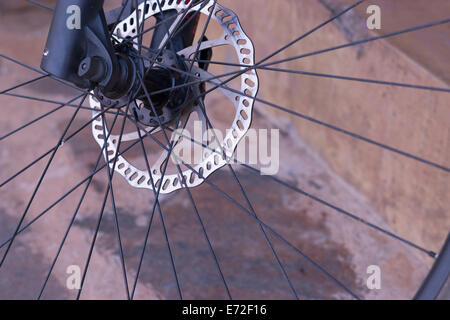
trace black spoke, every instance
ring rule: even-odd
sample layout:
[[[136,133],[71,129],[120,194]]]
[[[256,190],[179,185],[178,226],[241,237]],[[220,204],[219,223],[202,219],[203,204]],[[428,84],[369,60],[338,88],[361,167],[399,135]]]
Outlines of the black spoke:
[[[221,280],[227,295],[230,300],[233,299],[230,292],[226,281],[222,271],[216,254],[213,248],[208,235],[204,224],[194,200],[191,192],[186,182],[179,164],[176,165],[178,169],[180,177],[180,183],[182,184],[188,195],[191,203],[200,225],[202,229],[205,240],[207,243],[211,255],[213,259],[219,274]]]
[[[378,36],[356,41],[341,45],[304,54],[280,60],[260,65],[261,67],[265,67],[273,65],[300,59],[329,52],[344,48],[346,48],[366,43],[378,40],[396,36],[403,34],[425,29],[448,23],[450,22],[450,18],[434,22],[421,25],[393,32]]]
[[[256,217],[249,211],[241,205],[213,183],[206,179],[205,178],[204,182],[211,186],[228,200],[235,204],[239,208],[248,215],[259,224],[260,224],[268,231],[306,260],[320,272],[327,277],[344,290],[351,295],[354,299],[359,299],[357,295],[356,295],[336,278],[297,248],[284,238],[272,228]],[[182,164],[197,175],[198,177],[203,178],[203,175],[193,168],[193,167],[186,163],[180,158],[177,155],[173,154],[173,157]],[[157,141],[157,139],[150,135],[148,136],[155,141]],[[169,127],[163,126],[164,129],[171,131]],[[192,139],[183,135],[182,136],[192,140]]]
[[[136,126],[147,170],[149,174],[153,192],[155,198],[153,206],[142,249],[136,274],[131,296],[132,300],[134,298],[135,292],[141,269],[145,252],[147,246],[156,206],[158,210],[163,231],[166,242],[174,276],[174,278],[177,288],[178,297],[182,300],[182,294],[174,259],[172,255],[172,251],[170,247],[170,244],[163,218],[162,212],[159,201],[159,197],[162,186],[173,148],[174,142],[171,143],[164,163],[159,185],[156,187],[152,172],[147,155],[140,129],[136,122]],[[179,115],[175,129],[175,130],[179,127],[180,117]]]
[[[31,197],[20,219],[12,238],[7,247],[0,262],[0,268],[2,267],[9,252],[16,236],[30,208],[33,201],[50,166],[55,156],[57,151],[61,145],[68,131],[76,117],[80,109],[77,109],[72,116],[65,129],[58,141],[47,163],[45,168],[40,177]],[[85,100],[87,95],[83,95],[85,96],[81,99],[80,107]]]
[[[72,84],[53,76],[29,65],[18,60],[5,55],[1,53],[0,52],[0,57],[1,57],[25,68],[46,76],[47,76],[52,79],[63,84],[86,94],[91,94],[87,91],[82,89]]]
[[[168,235],[159,201],[159,196],[160,190],[163,184],[163,180],[168,166],[169,158],[171,155],[173,144],[169,142],[169,148],[166,148],[161,142],[146,131],[134,119],[130,118],[128,119],[136,125],[141,144],[142,141],[141,130],[154,141],[159,143],[161,147],[167,151],[168,153],[164,166],[157,193],[156,191],[156,187],[150,167],[147,155],[145,149],[145,145],[140,144],[144,154],[144,158],[147,169],[149,173],[152,188],[155,198],[151,216],[141,254],[137,272],[132,293],[132,297],[134,297],[136,287],[142,264],[146,246],[147,244],[155,209],[157,207],[166,244],[169,257],[176,286],[179,299],[182,301],[183,297],[174,259]],[[176,128],[173,130],[176,130],[179,124],[180,116],[177,121]]]
[[[324,268],[296,247],[283,237],[277,232],[258,218],[223,191],[214,184],[207,178],[204,182],[212,187],[240,209],[259,224],[271,233],[277,238],[284,243],[290,248],[295,251],[298,255],[302,257],[316,269],[321,273],[354,298],[359,300],[359,297],[350,289],[341,282]],[[193,168],[185,164],[189,168],[193,171],[198,175],[200,174],[193,169]]]
[[[80,290],[79,288],[76,300],[80,299],[86,277],[92,256],[95,245],[100,227],[102,221],[107,200],[110,193],[110,189],[112,188],[112,184],[109,180],[113,181],[112,180],[114,175],[118,157],[118,151],[113,161],[112,170],[109,169],[110,162],[106,159],[105,163],[108,168],[108,184],[102,204],[96,227],[90,247],[87,259],[85,265],[81,281]],[[123,117],[122,125],[118,141],[117,150],[119,151],[121,145],[127,117]],[[129,300],[129,290],[128,285],[126,279],[126,270],[124,270],[124,263],[122,263],[122,269],[124,273],[124,279],[127,293],[127,297]],[[127,106],[126,115],[128,114],[130,102],[128,102]],[[104,145],[107,145],[106,135],[104,135]],[[106,125],[104,123],[103,127]],[[107,154],[107,152],[104,153]]]
[[[121,19],[124,12],[128,5],[130,0],[125,0],[122,5],[121,9],[117,18],[112,28],[111,27],[110,37],[112,36],[115,29],[120,22]]]
[[[4,95],[12,96],[12,97],[24,99],[41,102],[52,104],[62,105],[65,107],[75,108],[77,109],[79,107],[81,112],[81,110],[93,111],[96,111],[96,109],[91,107],[85,106],[80,106],[80,108],[78,105],[70,103],[65,103],[63,102],[50,99],[40,98],[31,96],[12,93],[5,93]],[[105,112],[106,114],[110,114],[114,115],[116,113],[112,111],[106,110]],[[80,95],[76,97],[80,97],[84,94],[80,94]],[[123,113],[120,113],[120,116],[123,116]]]
[[[97,238],[101,223],[103,217],[106,204],[109,193],[109,184],[106,189],[101,208],[99,216],[97,222],[96,227],[91,244],[89,250],[88,256],[83,270],[83,274],[81,279],[80,288],[78,291],[77,295],[76,300],[79,300],[83,289],[90,261],[91,260],[94,248]]]
[[[299,299],[295,289],[293,285],[274,248],[264,229],[262,225],[259,225],[262,234],[277,264],[293,295],[295,299]],[[231,172],[247,204],[253,215],[257,218],[257,215],[243,187],[235,171],[230,163],[228,161],[227,165]],[[206,120],[208,128],[214,129],[208,117],[206,112],[206,108],[201,98],[197,100],[199,104],[200,109]],[[221,149],[222,157],[226,158],[226,154],[214,130],[212,130],[214,138]]]
[[[31,226],[35,223],[41,218],[58,204],[65,199],[71,194],[85,183],[92,177],[96,175],[105,168],[106,168],[107,164],[104,164],[73,187],[67,192],[62,196],[51,204],[50,206],[40,213],[34,218],[26,225],[21,228],[17,233],[20,234]],[[118,153],[118,156],[122,156],[127,152],[135,147],[139,143],[136,141],[122,151]],[[5,241],[0,245],[0,249],[7,245],[11,241],[12,237],[11,237]],[[154,129],[149,132],[149,135],[151,135],[155,129]],[[149,136],[146,135],[144,138]]]
[[[313,266],[320,272],[349,294],[355,299],[359,299],[358,296],[325,269],[300,250],[293,245],[273,229],[269,226],[259,219],[230,196],[213,183],[212,184],[207,177],[204,181],[218,192],[228,200],[238,207],[242,211],[248,215],[259,224],[267,230],[293,250],[307,261]],[[173,155],[177,160],[190,170],[194,172],[198,177],[202,178],[202,174],[200,173],[191,166],[183,161],[182,159],[175,155]]]
[[[45,279],[38,296],[38,301],[42,296],[52,272],[61,252],[64,245],[71,229],[77,217],[82,204],[93,179],[95,173],[100,163],[100,161],[105,150],[106,144],[105,143],[101,149],[96,161],[95,165],[90,177],[89,177],[76,208],[62,239],[59,246],[50,268]],[[119,114],[120,109],[117,109],[117,112],[112,124],[110,132],[108,133],[108,137],[105,138],[105,141],[107,141],[111,134]]]
[[[259,102],[270,107],[280,110],[303,119],[328,128],[346,135],[395,153],[444,171],[450,172],[450,168],[412,154],[365,137],[360,135],[325,122],[316,119],[306,115],[286,108],[262,99],[257,97],[254,97],[241,91],[225,86],[224,84],[231,80],[232,78],[218,84],[213,83],[213,88],[190,100],[198,99],[200,96],[204,96],[220,87],[232,92]],[[183,73],[183,71],[175,68],[167,67],[170,69],[176,69],[178,72]],[[210,82],[213,80],[207,79],[203,80]]]
[[[44,4],[42,4],[42,3],[35,0],[26,0],[32,4],[36,5],[42,8],[44,8],[51,11],[54,11],[54,9]]]
[[[259,227],[268,247],[270,250],[281,272],[283,277],[285,280],[293,296],[296,300],[300,300],[295,289],[277,253],[266,233],[263,226],[259,222]],[[228,165],[231,172],[246,202],[248,207],[255,218],[259,219],[249,199],[247,194],[244,189],[235,171],[229,163]]]
[[[320,77],[336,79],[352,81],[375,84],[394,86],[416,89],[445,92],[450,92],[450,89],[444,88],[425,86],[413,84],[401,83],[395,82],[354,77],[329,74],[287,69],[277,68],[259,66],[255,69],[260,70],[264,70],[276,72],[303,75],[316,77]],[[233,63],[216,61],[210,60],[194,59],[190,59],[184,58],[185,61],[190,62],[196,61],[197,62],[214,64],[221,65],[241,67],[248,67],[248,65]],[[220,75],[221,78],[224,75]]]
[[[358,216],[329,203],[317,197],[311,195],[298,188],[289,185],[281,180],[271,176],[267,176],[276,182],[281,184],[300,194],[304,195],[320,203],[329,207],[346,216],[351,218],[357,222],[361,223],[394,239],[399,240],[404,243],[427,254],[431,257],[436,258],[437,254],[430,250],[428,250],[406,239],[392,233],[387,230],[366,221]],[[222,154],[211,148],[201,142],[197,141],[190,137],[181,134],[181,137],[185,138],[196,144],[208,149],[210,151],[222,156]],[[228,159],[228,162],[233,161],[238,164],[249,168],[247,169],[258,170],[245,164],[241,162],[235,158],[233,159]],[[167,130],[172,131],[169,127],[166,127]],[[189,165],[182,163],[186,166],[190,167]]]
[[[162,25],[165,25],[176,16],[182,15],[184,16],[179,20],[182,21],[186,18],[187,14],[192,7],[197,4],[202,3],[199,10],[195,11],[192,16],[191,16],[184,22],[182,26],[176,26],[176,27],[170,37],[172,38],[179,34],[180,32],[184,30],[185,26],[187,26],[200,12],[204,7],[208,4],[209,0],[202,0],[197,2],[191,1],[190,5],[184,10],[182,10],[175,15],[167,18],[164,18],[153,26],[141,32],[134,36],[129,38],[124,38],[127,40],[133,40],[139,37],[141,37],[145,34],[149,32]],[[168,39],[167,43],[162,47],[165,47],[170,40]],[[162,15],[164,15],[164,11],[160,10]],[[141,47],[143,48],[150,49],[143,46]],[[158,3],[161,0],[157,0]]]
[[[0,95],[16,89],[19,88],[23,87],[29,84],[31,84],[38,81],[39,80],[43,79],[48,77],[48,75],[43,75],[39,77],[37,77],[35,78],[22,83],[9,88],[2,91],[0,91]]]
[[[357,1],[351,6],[340,12],[324,22],[307,32],[302,35],[276,51],[269,55],[252,66],[248,66],[242,70],[229,73],[230,74],[235,74],[234,76],[226,80],[221,84],[225,84],[235,79],[241,75],[261,65],[268,60],[290,47],[314,33],[340,17],[365,1],[364,0]],[[217,86],[210,90],[205,93],[206,94],[214,90]],[[221,75],[223,76],[218,76],[219,78],[226,75]],[[194,82],[190,84],[198,83],[199,82]],[[203,83],[203,80],[198,81]],[[157,93],[163,92],[162,90]],[[268,66],[268,64],[262,66]],[[178,87],[174,87],[173,89]]]
[[[426,249],[391,232],[387,230],[373,224],[355,215],[324,200],[320,198],[308,193],[301,189],[293,186],[273,176],[264,175],[266,178],[276,182],[281,185],[290,189],[319,203],[332,209],[358,222],[384,234],[392,238],[400,241],[409,246],[425,253],[429,256],[433,258],[437,258],[437,254],[435,252]],[[263,176],[259,170],[252,167],[243,163],[239,163],[244,167],[253,172]]]
[[[0,142],[10,136],[33,124],[43,119],[57,111],[60,110],[66,106],[68,105],[66,104],[60,104],[59,106],[40,116],[15,129],[2,136],[0,136]],[[77,96],[79,97],[74,98],[73,102],[74,101],[82,97],[82,95]]]
[[[180,166],[177,163],[177,167],[180,175],[180,179],[183,181],[186,190],[188,194],[198,219],[203,231],[203,233],[208,244],[210,251],[212,255],[221,278],[228,295],[231,298],[228,287],[225,280],[217,259],[216,255],[213,249],[203,223],[191,194],[189,189],[183,179],[184,179]],[[146,96],[149,102],[153,112],[156,116],[159,125],[162,129],[163,134],[166,141],[166,143],[170,145],[170,140],[167,135],[166,131],[162,124],[159,114],[157,113],[143,80],[143,77],[138,73],[139,80]],[[167,38],[168,40],[172,38],[170,34]]]
[[[127,298],[130,299],[130,295],[127,276],[126,266],[123,249],[121,238],[119,223],[117,212],[116,203],[113,188],[113,176],[111,172],[114,171],[116,161],[118,157],[115,157],[114,161],[114,165],[112,170],[108,164],[107,168],[107,175],[110,194],[111,202],[113,209],[115,225],[116,235],[117,237],[119,250],[122,269]],[[107,124],[103,113],[101,117],[102,120],[102,124],[104,140],[104,145],[108,144],[106,137],[107,137],[106,130]],[[105,160],[107,164],[111,163],[110,162],[108,151],[107,147],[104,154],[105,156]],[[129,108],[130,102],[128,102],[126,113],[127,115]],[[124,117],[123,120],[124,124],[126,121],[126,117]],[[111,129],[112,132],[112,126]]]
[[[414,155],[393,147],[387,145],[362,136],[356,133],[346,130],[325,122],[316,119],[306,115],[286,108],[262,99],[257,97],[254,97],[243,92],[229,87],[222,84],[217,84],[216,86],[201,95],[204,95],[211,91],[221,87],[229,91],[262,103],[263,104],[268,106],[285,112],[303,119],[325,127],[332,130],[339,132],[345,135],[350,136],[357,139],[381,148],[395,153],[433,167],[442,170],[446,172],[450,172],[450,168]]]
[[[97,115],[91,119],[86,123],[66,138],[62,139],[62,141],[56,146],[52,148],[37,158],[20,170],[4,181],[0,184],[0,188],[1,188],[16,178],[23,173],[36,164],[44,158],[56,150],[74,137],[83,130],[94,121],[103,114],[104,110]],[[115,106],[111,106],[107,110],[111,109]],[[77,111],[81,109],[81,107],[76,110]],[[72,100],[75,101],[76,99]]]

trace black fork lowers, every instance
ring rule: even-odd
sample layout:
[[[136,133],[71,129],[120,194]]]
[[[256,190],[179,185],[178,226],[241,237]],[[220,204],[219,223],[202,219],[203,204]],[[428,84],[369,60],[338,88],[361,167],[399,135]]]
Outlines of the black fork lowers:
[[[59,78],[73,83],[82,88],[91,88],[99,85],[106,92],[112,91],[118,86],[121,79],[122,65],[114,51],[110,38],[103,9],[104,0],[59,0],[56,5],[41,65],[43,70]]]

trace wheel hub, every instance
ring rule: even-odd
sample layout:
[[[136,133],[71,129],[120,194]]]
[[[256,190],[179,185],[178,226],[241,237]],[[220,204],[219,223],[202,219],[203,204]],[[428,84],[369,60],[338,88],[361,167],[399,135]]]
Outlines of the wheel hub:
[[[193,86],[183,86],[193,78],[188,75],[188,69],[186,65],[178,55],[170,50],[163,50],[161,54],[149,52],[144,55],[144,63],[146,74],[143,80],[146,89],[139,92],[139,99],[136,99],[130,106],[132,112],[138,121],[148,126],[153,127],[169,123],[176,119],[185,108],[189,108],[193,106],[193,101],[189,101],[193,91]],[[176,71],[180,70],[184,72]]]

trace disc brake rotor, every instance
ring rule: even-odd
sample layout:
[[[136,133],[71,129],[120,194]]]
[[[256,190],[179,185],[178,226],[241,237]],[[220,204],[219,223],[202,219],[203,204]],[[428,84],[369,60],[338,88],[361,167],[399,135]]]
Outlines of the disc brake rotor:
[[[188,169],[183,171],[183,178],[178,174],[162,174],[163,166],[168,154],[165,149],[155,164],[150,164],[151,172],[156,190],[161,185],[160,193],[165,194],[175,191],[184,187],[183,180],[188,187],[194,187],[199,185],[214,172],[226,165],[233,155],[237,146],[247,132],[251,124],[254,101],[258,90],[258,79],[255,69],[250,69],[240,75],[240,90],[245,96],[238,94],[236,90],[231,90],[218,79],[212,79],[214,75],[192,64],[192,72],[197,78],[210,83],[223,93],[234,107],[235,111],[235,116],[223,141],[212,148],[208,144],[201,146],[203,156],[201,162],[195,165],[188,164],[195,170]],[[178,14],[176,19],[169,31],[172,32],[187,9],[189,13],[198,11],[202,14],[209,16],[221,26],[223,33],[221,37],[201,42],[200,50],[222,46],[232,46],[236,53],[239,63],[250,67],[254,65],[254,48],[252,42],[243,31],[236,14],[232,11],[219,5],[212,0],[206,4],[200,3],[189,8],[190,1],[160,1],[162,12],[176,10]],[[104,129],[102,119],[99,115],[102,109],[101,103],[91,95],[90,102],[93,118],[92,133],[100,148],[106,147],[104,151],[105,159],[116,159],[119,141],[123,142],[136,140],[145,135],[153,128],[153,134],[161,130],[161,128],[148,127],[139,134],[137,130],[126,133],[121,138],[117,135],[109,135],[106,126]],[[119,42],[128,37],[136,37],[138,29],[135,17],[139,17],[139,24],[161,12],[157,1],[149,1],[139,4],[137,16],[135,11],[127,18],[121,21],[114,30],[114,34],[121,36],[115,38]],[[141,170],[132,164],[123,156],[119,154],[114,170],[125,178],[130,185],[137,188],[153,189],[150,174],[147,170]],[[202,123],[202,130],[206,133],[207,121],[199,105],[193,105],[191,109],[181,115],[179,128],[185,128],[193,113],[197,114],[198,118]],[[173,145],[193,144],[177,132],[167,132]],[[194,55],[199,44],[195,44],[178,52],[178,56],[195,59]],[[194,86],[195,94],[199,94],[199,86]],[[110,162],[110,167],[114,167],[114,162]],[[109,138],[105,141],[104,132]],[[241,70],[247,68],[242,66]]]

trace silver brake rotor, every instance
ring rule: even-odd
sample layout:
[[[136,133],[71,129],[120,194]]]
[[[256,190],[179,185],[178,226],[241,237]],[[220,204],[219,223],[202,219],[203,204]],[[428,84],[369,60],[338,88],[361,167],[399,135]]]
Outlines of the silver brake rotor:
[[[225,87],[219,87],[220,91],[227,97],[236,109],[234,120],[220,146],[215,145],[213,153],[209,147],[203,147],[203,160],[198,164],[191,167],[195,170],[188,169],[183,171],[184,181],[188,187],[194,187],[199,185],[212,173],[226,165],[233,155],[237,146],[247,132],[251,124],[254,101],[258,90],[258,78],[254,68],[240,75],[241,90],[246,96],[239,95]],[[210,0],[205,6],[202,2],[190,8],[189,12],[199,11],[208,17],[213,9],[211,18],[221,26],[224,32],[219,38],[202,42],[200,49],[205,49],[228,45],[234,47],[240,64],[250,66],[254,65],[254,48],[252,42],[243,31],[236,14],[232,11]],[[123,38],[136,36],[137,32],[136,16],[140,17],[139,25],[142,25],[143,21],[161,12],[156,0],[150,0],[139,4],[137,16],[135,11],[127,18],[121,21],[116,28],[114,34],[121,35],[115,39],[120,42]],[[141,170],[134,166],[119,154],[114,170],[125,178],[130,185],[137,188],[153,189],[150,174],[147,170]],[[184,187],[178,174],[165,174],[162,182],[162,168],[168,153],[165,149],[156,163],[150,164],[152,177],[156,188],[162,183],[160,193],[165,194],[170,193]],[[160,2],[162,11],[177,10],[179,14],[170,29],[171,33],[183,15],[181,12],[187,9],[191,0],[169,0]],[[101,148],[105,146],[104,129],[108,137],[108,129],[103,127],[103,122],[100,116],[92,122],[92,132],[95,139]],[[105,159],[116,159],[119,136],[111,134],[106,142],[106,147],[104,153]],[[192,113],[196,113],[204,131],[206,131],[206,120],[199,106],[194,106],[191,111],[184,114],[180,121],[180,129],[185,127]],[[201,79],[207,81],[215,75],[193,65],[192,72]],[[101,104],[91,94],[90,102],[93,118],[97,117],[101,111]],[[193,143],[179,134],[173,132],[170,136],[174,145],[185,143]],[[196,52],[198,44],[182,49],[178,54],[189,58]],[[121,141],[131,141],[139,139],[139,134],[136,130],[124,134]],[[222,84],[220,80],[216,79],[208,81],[214,85]],[[142,130],[141,135],[145,136],[146,132]],[[154,129],[149,127],[147,131]],[[112,161],[109,167],[113,167]]]

